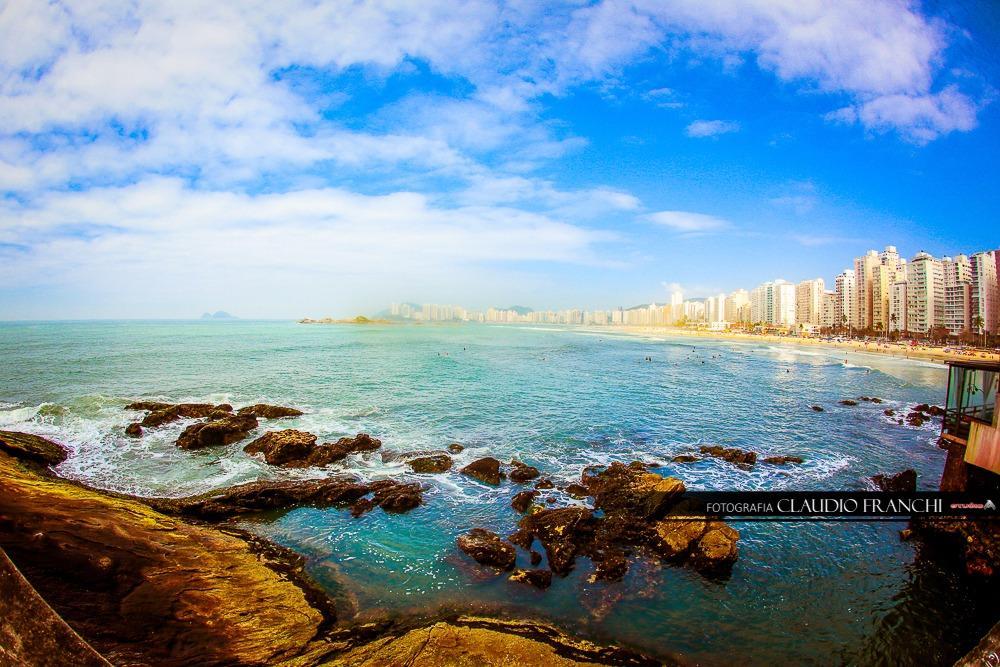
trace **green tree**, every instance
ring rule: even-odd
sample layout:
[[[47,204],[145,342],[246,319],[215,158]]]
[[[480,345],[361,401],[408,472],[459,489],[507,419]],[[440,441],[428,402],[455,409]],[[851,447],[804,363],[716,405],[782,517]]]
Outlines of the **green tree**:
[[[977,314],[977,315],[973,317],[972,322],[973,329],[981,333],[983,337],[983,347],[986,348],[985,321],[981,314]]]

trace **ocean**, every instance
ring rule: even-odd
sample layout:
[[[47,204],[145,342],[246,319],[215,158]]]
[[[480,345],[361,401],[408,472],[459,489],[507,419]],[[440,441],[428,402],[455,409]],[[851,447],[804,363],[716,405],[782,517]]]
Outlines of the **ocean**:
[[[899,540],[900,523],[733,523],[741,533],[739,558],[728,580],[708,580],[687,567],[654,566],[640,557],[622,583],[589,583],[590,561],[579,559],[575,571],[544,592],[485,573],[455,547],[455,537],[476,526],[510,534],[519,517],[508,504],[518,485],[487,487],[457,473],[457,468],[481,456],[524,460],[558,483],[577,481],[585,466],[641,460],[697,489],[865,489],[872,474],[915,468],[920,489],[936,489],[945,456],[935,445],[938,421],[916,428],[898,425],[882,411],[944,400],[945,368],[931,363],[839,351],[717,340],[623,335],[612,330],[500,325],[304,325],[288,322],[225,321],[0,323],[0,429],[28,431],[58,440],[73,451],[58,473],[99,487],[141,495],[181,496],[257,479],[352,474],[362,478],[418,480],[427,486],[423,506],[401,516],[374,511],[356,519],[341,509],[304,508],[252,518],[241,525],[303,554],[314,579],[334,596],[343,625],[395,615],[436,613],[447,610],[519,615],[549,620],[584,636],[705,664],[950,664],[986,632],[998,614],[998,601],[984,599],[951,569],[916,554],[916,545]],[[172,401],[270,403],[299,407],[305,416],[261,424],[257,433],[277,428],[307,429],[323,442],[365,431],[383,440],[383,450],[355,455],[327,469],[281,470],[242,452],[243,442],[217,449],[184,452],[172,444],[189,420],[150,430],[141,440],[125,437],[124,427],[141,415],[122,408],[136,398]],[[701,443],[733,446],[767,455],[794,454],[806,459],[802,465],[738,467],[717,459],[671,465],[671,457],[696,450]],[[451,473],[415,476],[399,461],[383,462],[383,452],[441,450],[454,441],[465,446]],[[839,399],[878,396],[884,403],[842,407]],[[554,489],[557,506],[583,503]]]

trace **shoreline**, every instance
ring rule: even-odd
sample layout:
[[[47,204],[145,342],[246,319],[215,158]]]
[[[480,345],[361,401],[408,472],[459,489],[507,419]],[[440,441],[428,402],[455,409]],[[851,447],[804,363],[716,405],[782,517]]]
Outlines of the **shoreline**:
[[[663,327],[624,326],[620,327],[583,327],[582,330],[594,332],[610,332],[621,333],[632,336],[684,337],[695,339],[733,341],[752,343],[784,344],[860,353],[876,354],[900,358],[934,362],[943,364],[949,361],[988,361],[1000,363],[1000,353],[975,352],[974,354],[961,353],[947,347],[924,345],[912,346],[904,344],[857,341],[828,341],[815,338],[803,338],[787,336],[748,334],[743,332],[690,330],[681,328]]]

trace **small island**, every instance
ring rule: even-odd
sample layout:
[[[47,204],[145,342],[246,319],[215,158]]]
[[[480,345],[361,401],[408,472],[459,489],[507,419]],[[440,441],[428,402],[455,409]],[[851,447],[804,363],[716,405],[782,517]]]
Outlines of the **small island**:
[[[235,320],[239,319],[239,318],[225,311],[220,310],[213,313],[206,312],[202,314],[201,319],[204,320]]]

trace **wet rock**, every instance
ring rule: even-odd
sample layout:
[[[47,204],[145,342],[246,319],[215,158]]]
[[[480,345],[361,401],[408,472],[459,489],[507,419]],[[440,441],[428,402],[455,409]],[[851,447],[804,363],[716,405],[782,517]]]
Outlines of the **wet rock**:
[[[821,406],[817,405],[813,405],[812,404],[811,409],[816,412],[823,412],[826,410]]]
[[[534,489],[545,490],[554,488],[554,484],[551,479],[544,478],[535,483]]]
[[[701,453],[739,465],[754,466],[758,455],[754,452],[741,450],[737,448],[728,448],[717,445],[711,445],[709,446],[702,446],[698,449]]]
[[[906,542],[911,540],[913,535],[913,531],[908,528],[907,529],[903,529],[899,531],[900,541]]]
[[[566,576],[573,568],[578,546],[581,542],[586,542],[593,529],[593,511],[584,508],[571,507],[541,510],[521,519],[519,523],[519,544],[531,544],[530,538],[539,539],[545,551],[550,568],[555,574]]]
[[[458,443],[452,443],[447,446],[448,451],[454,454],[460,453],[464,450],[464,446]]]
[[[316,436],[308,432],[292,429],[267,432],[244,447],[244,452],[251,454],[262,453],[266,462],[270,465],[281,466],[308,458],[316,448]],[[243,416],[250,416],[249,412]]]
[[[627,573],[629,568],[629,561],[622,553],[614,553],[595,560],[595,569],[590,579],[592,581],[609,581],[607,582],[621,581]]]
[[[660,555],[668,559],[679,559],[689,553],[693,544],[704,534],[708,526],[707,517],[695,515],[672,515],[656,523],[654,530],[656,538],[653,542],[653,546]]]
[[[152,411],[160,410],[173,406],[170,403],[153,401],[136,401],[125,406],[125,410]]]
[[[540,564],[542,560],[542,557],[540,553],[534,550],[530,550],[529,554],[529,558],[530,562],[534,567]]]
[[[763,463],[778,465],[784,465],[789,463],[800,464],[805,461],[801,457],[790,455],[780,455],[778,456],[773,456],[762,459]]]
[[[343,437],[334,443],[327,443],[317,446],[308,458],[290,462],[288,467],[300,467],[323,466],[342,460],[350,454],[377,450],[382,444],[380,440],[365,433],[359,433],[353,437]]]
[[[587,487],[577,483],[571,483],[565,487],[564,491],[571,496],[578,499],[582,499],[589,496],[589,491]]]
[[[685,490],[683,482],[677,478],[666,477],[646,471],[641,463],[635,462],[627,466],[617,462],[594,475],[584,473],[583,482],[590,496],[594,497],[594,507],[608,512],[622,512],[636,520],[647,521],[662,517]]]
[[[841,403],[839,404],[846,406],[857,406],[858,402],[854,400],[850,399],[844,399],[838,402]]]
[[[434,455],[422,456],[411,459],[407,462],[413,472],[426,474],[435,473],[441,473],[445,472],[451,468],[453,463],[451,457],[446,454],[438,454]]]
[[[934,405],[929,405],[925,411],[932,416],[939,417],[943,417],[945,413],[944,408]]]
[[[543,569],[533,569],[529,570],[517,569],[508,577],[509,581],[528,584],[540,589],[546,589],[551,586],[553,573],[549,570]]]
[[[1000,575],[1000,533],[997,529],[995,519],[987,518],[978,519],[966,516],[954,517],[938,517],[922,516],[912,518],[910,525],[914,535],[944,554],[956,554],[964,565],[966,574],[978,581],[983,581],[990,585],[994,585]]]
[[[523,514],[530,506],[533,500],[540,495],[538,491],[522,491],[514,496],[511,501],[511,507],[516,511]]]
[[[706,530],[694,546],[689,560],[695,568],[702,572],[709,573],[721,573],[727,571],[738,558],[738,545],[739,533],[725,523],[718,521],[712,521],[708,525]]]
[[[693,455],[685,454],[674,456],[671,460],[672,463],[685,463],[694,462],[699,460],[699,458]]]
[[[461,473],[474,478],[483,483],[495,486],[499,485],[503,476],[500,470],[500,463],[497,459],[490,457],[484,457],[473,462],[461,469]]]
[[[144,427],[157,427],[186,418],[205,418],[217,407],[213,404],[195,403],[182,403],[169,406],[149,412],[140,423]]]
[[[885,409],[882,413],[886,416],[890,416],[890,417],[895,415],[895,410],[891,409]]]
[[[280,418],[300,416],[304,414],[302,411],[289,407],[266,404],[256,404],[240,408],[237,414],[242,415],[250,415],[260,419],[276,419]]]
[[[390,480],[380,480],[369,485],[373,492],[372,502],[386,512],[393,513],[404,513],[419,506],[422,501],[422,490],[419,483],[401,483]]]
[[[137,422],[133,422],[127,426],[125,430],[125,434],[131,437],[140,437],[144,434],[141,425]]]
[[[193,424],[187,427],[178,438],[176,442],[177,446],[183,449],[198,449],[211,446],[229,445],[245,438],[250,432],[258,426],[257,420],[251,416],[231,415],[223,419]]]
[[[916,488],[917,474],[913,469],[908,469],[892,475],[876,474],[870,478],[878,489],[885,492],[915,492]]]
[[[905,420],[907,424],[913,427],[921,427],[929,418],[928,416],[922,413],[916,412],[911,412],[906,416]]]
[[[65,461],[68,456],[68,450],[63,445],[39,436],[25,433],[5,431],[0,431],[0,450],[5,452],[16,458],[45,466],[55,466]]]
[[[518,483],[524,483],[539,477],[540,473],[538,469],[532,466],[527,465],[519,461],[513,460],[511,464],[513,468],[510,473],[509,476],[512,481]]]
[[[877,397],[861,396],[858,400],[871,403],[878,404],[883,403],[882,399]]]
[[[475,528],[468,533],[457,538],[456,542],[458,547],[465,553],[481,564],[496,567],[502,570],[508,570],[512,568],[516,559],[516,552],[513,546],[492,532],[481,528]]]

